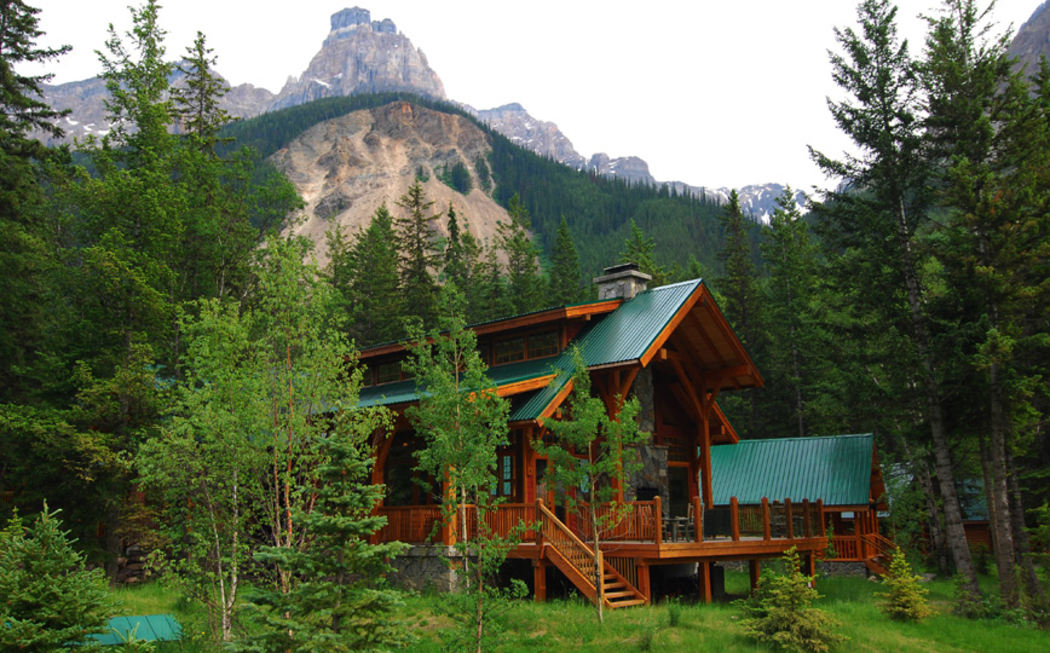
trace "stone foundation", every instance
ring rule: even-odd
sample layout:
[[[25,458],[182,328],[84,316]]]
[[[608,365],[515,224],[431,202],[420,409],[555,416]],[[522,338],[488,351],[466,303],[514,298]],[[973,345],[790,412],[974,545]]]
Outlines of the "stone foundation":
[[[439,592],[454,592],[459,588],[458,571],[448,563],[459,558],[460,554],[453,547],[439,546],[414,546],[395,558],[393,564],[395,570],[388,577],[392,585],[406,589],[421,591],[431,586]]]
[[[818,561],[816,567],[818,575],[822,575],[850,577],[868,577],[869,571],[864,562],[856,561]]]

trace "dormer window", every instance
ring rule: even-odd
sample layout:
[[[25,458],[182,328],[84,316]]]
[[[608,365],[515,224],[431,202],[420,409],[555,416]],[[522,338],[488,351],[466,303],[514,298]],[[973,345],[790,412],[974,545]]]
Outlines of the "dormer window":
[[[376,384],[392,383],[400,380],[401,376],[401,366],[400,362],[391,362],[378,365],[376,369]]]
[[[528,341],[528,358],[539,358],[553,355],[558,353],[558,348],[559,342],[558,333],[552,331],[529,336]]]
[[[495,363],[496,365],[525,360],[525,339],[521,337],[510,339],[497,342],[495,352]]]

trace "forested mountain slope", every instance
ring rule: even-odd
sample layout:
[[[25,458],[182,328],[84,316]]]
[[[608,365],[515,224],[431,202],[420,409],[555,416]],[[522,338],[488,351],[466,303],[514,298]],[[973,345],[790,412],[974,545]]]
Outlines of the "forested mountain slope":
[[[629,234],[632,219],[655,242],[661,265],[686,267],[694,256],[709,272],[722,268],[717,258],[722,236],[718,218],[723,208],[716,202],[702,197],[680,195],[676,191],[611,179],[576,170],[523,149],[457,107],[410,94],[388,93],[322,99],[227,126],[225,134],[236,139],[237,144],[253,146],[263,158],[272,156],[315,125],[361,110],[372,109],[400,101],[467,120],[483,134],[487,142],[485,163],[495,183],[490,192],[480,187],[476,150],[462,151],[450,142],[443,153],[423,167],[426,176],[454,149],[469,165],[474,187],[468,194],[487,194],[505,207],[512,196],[518,193],[530,214],[535,237],[545,253],[550,253],[560,220],[564,215],[579,247],[583,273],[592,274],[615,262]],[[386,134],[386,138],[416,138],[408,132]],[[758,242],[758,225],[751,232],[753,244]],[[359,208],[366,213],[377,206]],[[393,201],[398,196],[395,190],[388,200]],[[317,236],[317,224],[311,233]]]

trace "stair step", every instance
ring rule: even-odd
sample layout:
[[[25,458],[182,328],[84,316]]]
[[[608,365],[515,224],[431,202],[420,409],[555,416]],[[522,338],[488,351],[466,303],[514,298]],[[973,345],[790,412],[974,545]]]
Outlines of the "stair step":
[[[623,582],[620,581],[612,583],[603,583],[603,588],[608,589],[617,589],[627,587],[627,585]]]
[[[635,591],[626,590],[625,591],[611,592],[605,592],[604,595],[606,599],[611,600],[624,597],[632,597],[636,596]]]
[[[619,608],[630,607],[638,605],[645,605],[645,599],[637,599],[635,600],[624,601],[618,602],[609,602],[608,607],[614,609]]]

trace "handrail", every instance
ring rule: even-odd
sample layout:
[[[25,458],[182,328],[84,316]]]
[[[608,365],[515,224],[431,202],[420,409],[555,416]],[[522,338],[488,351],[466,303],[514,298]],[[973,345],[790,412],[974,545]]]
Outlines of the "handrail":
[[[864,541],[876,550],[877,555],[885,557],[889,559],[893,557],[898,548],[893,541],[878,533],[866,533],[861,536]]]
[[[550,543],[566,561],[578,571],[583,580],[592,590],[596,591],[595,581],[599,562],[598,555],[580,539],[540,501],[536,501],[541,518],[541,527],[545,541]]]

